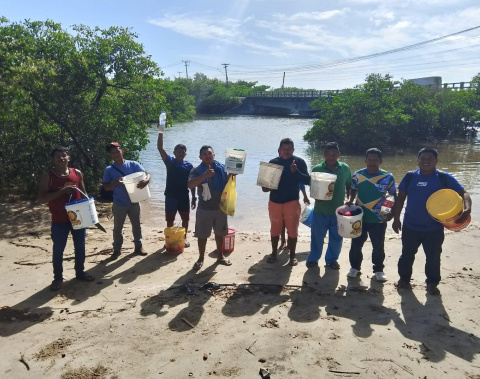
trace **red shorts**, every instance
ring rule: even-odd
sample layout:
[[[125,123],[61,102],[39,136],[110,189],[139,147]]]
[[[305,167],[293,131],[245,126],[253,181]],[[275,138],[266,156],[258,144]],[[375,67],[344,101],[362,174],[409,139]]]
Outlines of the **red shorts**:
[[[270,232],[272,237],[280,236],[284,221],[287,232],[288,237],[292,238],[296,238],[298,234],[298,230],[301,208],[299,200],[295,200],[286,203],[280,204],[269,201],[268,205],[269,213],[271,224],[271,228]]]

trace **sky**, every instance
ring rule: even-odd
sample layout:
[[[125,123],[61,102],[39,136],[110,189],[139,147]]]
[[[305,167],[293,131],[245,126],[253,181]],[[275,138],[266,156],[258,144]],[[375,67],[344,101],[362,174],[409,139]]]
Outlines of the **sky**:
[[[75,24],[83,24],[93,27],[108,28],[112,26],[130,27],[138,36],[138,40],[168,78],[185,77],[187,72],[191,79],[197,72],[226,81],[225,63],[229,81],[245,80],[278,88],[282,86],[321,90],[351,88],[364,82],[367,75],[372,73],[389,74],[396,80],[435,76],[441,76],[443,83],[467,82],[480,72],[480,0],[340,0],[336,1],[270,0],[118,0],[114,1],[92,0],[0,0],[0,14],[14,23],[26,19],[43,21],[49,19],[62,24],[66,29]]]

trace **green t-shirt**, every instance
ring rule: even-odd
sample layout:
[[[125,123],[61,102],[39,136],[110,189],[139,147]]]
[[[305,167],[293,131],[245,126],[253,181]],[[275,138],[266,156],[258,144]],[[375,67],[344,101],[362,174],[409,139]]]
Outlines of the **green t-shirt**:
[[[315,200],[314,212],[326,215],[334,215],[337,208],[344,204],[346,192],[346,186],[351,186],[352,180],[352,175],[349,166],[345,163],[338,161],[337,165],[333,171],[331,171],[326,167],[325,160],[323,162],[315,166],[312,170],[312,172],[323,172],[337,175],[334,188],[333,196],[331,200]]]

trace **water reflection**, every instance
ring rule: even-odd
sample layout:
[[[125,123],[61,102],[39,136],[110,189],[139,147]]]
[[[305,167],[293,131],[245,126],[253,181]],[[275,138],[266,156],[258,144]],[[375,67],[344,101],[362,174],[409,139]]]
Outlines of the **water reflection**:
[[[312,124],[312,119],[287,118],[252,116],[216,116],[199,118],[194,121],[175,125],[165,131],[164,148],[171,155],[176,144],[182,143],[187,146],[187,158],[194,166],[200,163],[199,150],[202,145],[211,145],[215,151],[217,160],[224,162],[226,148],[241,148],[247,151],[246,165],[244,174],[238,176],[237,183],[238,198],[236,215],[228,220],[234,227],[245,231],[258,230],[265,232],[269,230],[269,224],[267,208],[268,194],[262,192],[256,184],[259,161],[268,161],[276,156],[279,142],[283,137],[291,137],[295,144],[295,154],[305,159],[309,169],[323,160],[322,151],[312,147],[303,140],[303,136]],[[480,185],[477,178],[480,171],[480,139],[473,139],[429,145],[437,148],[439,152],[438,168],[454,174],[472,196],[475,205],[480,199]],[[144,208],[149,218],[154,218],[158,225],[164,225],[164,193],[166,171],[156,147],[157,133],[156,127],[149,130],[150,142],[141,155],[141,161],[152,176],[151,191],[153,196]],[[383,168],[393,173],[398,182],[406,172],[417,168],[416,154],[421,146],[416,145],[395,153],[387,153],[384,158]],[[353,171],[364,167],[364,156],[354,155],[342,150],[341,160],[347,163]],[[476,221],[480,216],[479,207],[474,207],[472,215]],[[307,228],[302,226],[301,232],[308,232]],[[194,211],[191,218],[194,220]]]

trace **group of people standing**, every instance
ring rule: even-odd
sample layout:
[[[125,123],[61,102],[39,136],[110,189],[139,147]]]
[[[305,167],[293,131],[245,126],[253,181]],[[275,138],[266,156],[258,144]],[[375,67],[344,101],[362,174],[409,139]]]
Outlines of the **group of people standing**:
[[[311,249],[306,261],[307,268],[317,267],[323,251],[324,240],[328,232],[328,242],[324,260],[328,269],[340,270],[338,259],[344,242],[337,229],[336,209],[343,205],[357,204],[363,208],[363,224],[361,236],[352,240],[349,253],[350,267],[347,277],[355,277],[360,274],[363,257],[362,248],[369,236],[371,240],[373,271],[377,280],[383,282],[387,280],[383,270],[385,257],[384,240],[388,221],[393,218],[393,230],[397,233],[402,232],[402,252],[398,264],[399,279],[395,286],[409,288],[415,256],[421,244],[427,257],[425,269],[427,290],[430,294],[440,294],[437,286],[440,280],[440,259],[444,237],[443,225],[432,219],[426,209],[426,202],[430,195],[442,188],[451,188],[464,199],[464,211],[456,222],[461,223],[469,217],[471,210],[471,197],[452,175],[436,169],[438,154],[434,148],[423,148],[418,153],[418,169],[405,175],[397,190],[393,175],[381,168],[382,152],[375,148],[367,150],[365,158],[366,167],[352,174],[348,165],[341,161],[338,143],[330,142],[324,146],[324,161],[313,167],[312,171],[336,174],[332,200],[315,200],[311,229]],[[216,160],[213,148],[207,145],[200,147],[199,157],[201,162],[196,168],[186,160],[187,148],[182,144],[175,145],[172,157],[163,148],[163,133],[159,133],[157,147],[167,170],[165,194],[165,218],[168,226],[173,226],[176,214],[180,215],[183,227],[188,231],[190,210],[196,209],[195,235],[198,245],[198,258],[193,267],[197,271],[203,266],[207,241],[213,229],[215,238],[218,264],[229,266],[233,263],[225,257],[222,249],[223,239],[228,233],[228,216],[220,210],[221,195],[229,177],[223,164]],[[66,148],[58,147],[51,152],[53,167],[43,174],[40,181],[39,202],[48,203],[52,216],[51,236],[53,243],[53,257],[54,279],[51,285],[51,290],[58,291],[63,281],[62,270],[63,253],[70,232],[72,233],[75,250],[75,272],[78,280],[92,281],[96,279],[84,271],[85,249],[85,229],[73,230],[65,209],[65,202],[81,198],[77,188],[86,194],[82,173],[78,170],[68,167],[69,158]],[[310,185],[311,178],[305,161],[294,154],[294,142],[288,137],[280,141],[277,156],[269,162],[284,167],[277,190],[263,187],[263,192],[269,192],[268,212],[270,217],[271,253],[267,259],[267,263],[276,263],[282,229],[287,231],[286,245],[289,251],[289,265],[297,266],[296,249],[301,209],[299,191],[303,192],[305,202],[309,202],[304,185]],[[112,142],[105,147],[113,163],[104,170],[103,185],[106,191],[113,191],[113,209],[114,220],[112,261],[120,256],[123,242],[123,228],[126,217],[130,219],[135,247],[134,254],[147,255],[142,245],[139,203],[131,203],[122,180],[126,175],[146,170],[137,162],[125,160],[120,143]],[[380,214],[381,202],[387,193],[395,197],[395,204],[391,213],[387,215]],[[150,176],[147,172],[137,186],[142,189],[150,182]],[[408,196],[402,229],[400,214]],[[190,246],[185,232],[185,247]]]

